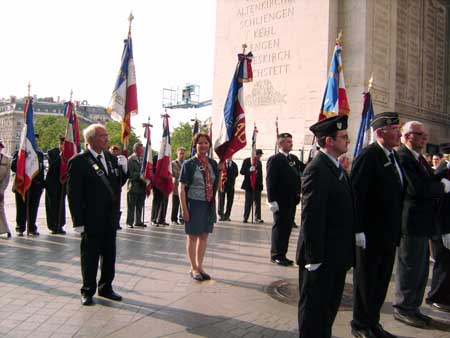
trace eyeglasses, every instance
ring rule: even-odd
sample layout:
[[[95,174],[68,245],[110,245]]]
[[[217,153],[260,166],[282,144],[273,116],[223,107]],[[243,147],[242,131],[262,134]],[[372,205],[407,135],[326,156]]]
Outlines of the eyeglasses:
[[[424,132],[410,132],[410,134],[412,134],[416,135],[420,137],[428,137],[428,134]]]
[[[349,136],[347,135],[339,135],[335,137],[340,138],[347,141],[350,140]]]

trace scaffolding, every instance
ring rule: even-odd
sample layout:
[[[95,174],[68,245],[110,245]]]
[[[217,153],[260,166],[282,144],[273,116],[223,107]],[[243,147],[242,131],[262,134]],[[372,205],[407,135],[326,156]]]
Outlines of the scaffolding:
[[[163,88],[162,99],[162,107],[166,109],[175,109],[198,108],[208,106],[212,104],[212,100],[200,101],[200,89],[199,85],[191,84],[186,84],[182,87],[172,88]]]

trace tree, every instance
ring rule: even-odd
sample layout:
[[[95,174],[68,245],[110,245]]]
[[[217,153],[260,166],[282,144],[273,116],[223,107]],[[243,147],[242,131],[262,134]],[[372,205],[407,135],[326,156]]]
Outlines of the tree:
[[[192,139],[192,125],[188,122],[180,122],[179,126],[173,129],[171,136],[171,153],[172,158],[176,158],[176,149],[181,146],[186,148],[186,158],[190,156],[191,147]]]
[[[109,143],[110,145],[114,144],[119,145],[122,149],[123,145],[121,142],[121,125],[119,122],[113,121],[108,121],[105,126],[109,136]],[[128,147],[128,154],[132,154],[133,150],[132,151],[133,145],[137,142],[141,142],[139,138],[136,135],[133,129],[133,127],[129,138]]]

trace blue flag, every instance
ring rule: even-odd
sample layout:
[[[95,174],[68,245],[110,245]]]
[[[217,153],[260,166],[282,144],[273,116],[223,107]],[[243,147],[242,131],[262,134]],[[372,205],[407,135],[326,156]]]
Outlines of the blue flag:
[[[356,158],[360,153],[362,149],[372,142],[372,134],[370,124],[374,117],[374,112],[370,92],[366,92],[368,93],[364,93],[364,99],[362,115],[361,123],[359,128],[357,140],[354,151],[354,158]]]

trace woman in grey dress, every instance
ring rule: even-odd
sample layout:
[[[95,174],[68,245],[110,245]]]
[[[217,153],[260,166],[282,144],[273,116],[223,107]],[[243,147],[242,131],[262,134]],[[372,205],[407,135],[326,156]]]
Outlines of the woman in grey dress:
[[[4,194],[9,182],[10,178],[11,162],[10,158],[2,153],[4,146],[3,142],[0,139],[0,234],[6,234],[7,238],[11,238],[11,233],[8,226],[5,214],[4,201]]]
[[[208,234],[213,232],[213,225],[216,221],[215,202],[215,195],[218,183],[218,166],[216,162],[207,155],[211,145],[211,140],[208,134],[204,133],[198,133],[193,138],[193,144],[196,148],[196,155],[184,162],[181,171],[179,181],[179,196],[181,204],[183,218],[185,222],[185,231],[187,235],[186,249],[191,268],[190,274],[192,278],[198,281],[208,280],[212,278],[203,270],[203,261],[207,245]]]

